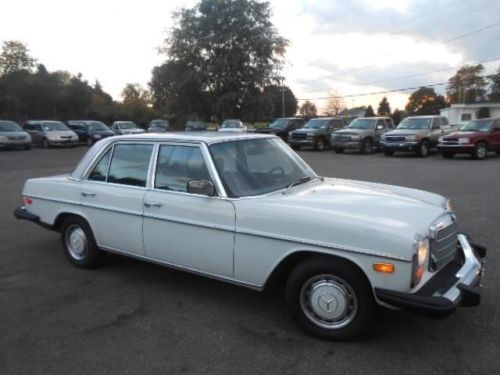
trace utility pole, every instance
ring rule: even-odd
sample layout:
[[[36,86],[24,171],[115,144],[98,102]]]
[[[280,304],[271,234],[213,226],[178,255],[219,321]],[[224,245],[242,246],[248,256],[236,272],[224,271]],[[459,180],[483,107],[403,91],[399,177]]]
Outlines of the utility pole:
[[[282,75],[281,79],[282,93],[282,117],[285,117],[285,104],[284,87],[284,78]]]

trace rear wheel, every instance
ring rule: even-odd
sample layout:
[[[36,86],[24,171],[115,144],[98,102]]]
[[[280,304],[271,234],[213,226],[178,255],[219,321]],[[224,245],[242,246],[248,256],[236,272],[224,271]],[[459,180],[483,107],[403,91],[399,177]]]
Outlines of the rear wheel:
[[[394,155],[394,151],[390,150],[384,150],[384,155],[387,156],[392,156]]]
[[[92,268],[96,266],[102,254],[101,250],[97,246],[92,232],[89,225],[82,217],[72,216],[65,219],[61,227],[61,238],[63,249],[68,259],[74,266],[82,268]]]
[[[471,156],[472,156],[473,159],[480,160],[484,159],[486,156],[488,151],[487,146],[487,144],[483,142],[478,142],[474,147],[474,149]]]
[[[373,144],[371,139],[364,139],[361,146],[361,153],[366,154],[371,154],[373,150]]]
[[[449,159],[453,158],[455,154],[451,152],[442,152],[441,154],[443,158],[448,159]]]
[[[319,257],[307,260],[297,266],[290,275],[286,287],[286,298],[289,309],[293,317],[306,331],[317,337],[335,340],[346,340],[351,339],[363,333],[371,324],[375,311],[375,304],[372,290],[365,276],[350,263],[344,260]]]
[[[423,140],[418,147],[417,151],[417,155],[421,157],[425,157],[428,156],[429,152],[429,142],[425,140]]]

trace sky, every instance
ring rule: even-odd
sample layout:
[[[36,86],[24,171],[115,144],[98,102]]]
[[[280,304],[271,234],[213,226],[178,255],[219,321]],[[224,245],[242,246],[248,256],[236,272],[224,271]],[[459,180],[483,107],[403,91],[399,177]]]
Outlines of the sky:
[[[487,73],[497,68],[500,64],[500,0],[270,0],[273,13],[272,20],[278,32],[289,41],[283,73],[285,82],[300,100],[310,99],[322,110],[327,96],[334,94],[344,97],[346,107],[372,104],[375,109],[382,96],[387,95],[392,108],[404,108],[410,91],[377,95],[359,95],[445,82],[461,65],[499,58],[484,65]],[[0,41],[19,40],[27,44],[33,56],[50,70],[66,70],[74,74],[80,73],[91,83],[98,79],[106,91],[118,100],[126,83],[138,83],[146,87],[153,67],[162,63],[166,57],[158,52],[169,30],[174,24],[171,13],[181,7],[190,7],[198,2],[194,0],[119,0],[43,0],[19,0],[2,3],[1,8]],[[436,91],[443,93],[445,86],[437,86]],[[499,24],[482,31],[474,31],[495,24]]]

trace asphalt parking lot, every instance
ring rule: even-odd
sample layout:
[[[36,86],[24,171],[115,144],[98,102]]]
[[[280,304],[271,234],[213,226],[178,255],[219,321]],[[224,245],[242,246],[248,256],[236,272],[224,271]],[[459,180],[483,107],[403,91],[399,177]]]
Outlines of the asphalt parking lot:
[[[69,265],[60,247],[58,235],[30,223],[15,220],[11,213],[20,203],[20,194],[25,178],[66,173],[74,167],[87,148],[81,147],[73,149],[34,149],[30,151],[0,151],[0,374],[187,373],[421,374],[494,374],[500,372],[500,309],[497,287],[500,283],[498,247],[500,240],[500,157],[493,156],[483,161],[474,161],[465,156],[448,161],[435,154],[425,159],[407,155],[388,158],[379,153],[372,156],[305,151],[300,153],[320,175],[396,184],[431,191],[451,197],[461,229],[489,249],[482,305],[476,308],[462,309],[446,320],[431,320],[403,312],[381,311],[371,334],[359,341],[347,343],[325,342],[306,335],[289,317],[280,292],[260,293],[212,280],[114,255],[99,269],[89,271],[77,269]]]

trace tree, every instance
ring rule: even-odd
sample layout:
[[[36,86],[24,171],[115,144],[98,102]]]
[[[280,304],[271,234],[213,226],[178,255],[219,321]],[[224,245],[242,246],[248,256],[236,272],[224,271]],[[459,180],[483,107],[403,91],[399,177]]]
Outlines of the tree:
[[[487,83],[484,77],[481,76],[484,69],[483,64],[478,64],[476,65],[467,65],[460,68],[453,77],[450,78],[448,82],[447,90],[448,101],[451,103],[469,103],[485,100],[486,87]]]
[[[391,111],[390,105],[386,97],[382,97],[384,98],[380,101],[378,108],[378,110],[377,112],[379,116],[390,116],[391,112]]]
[[[401,111],[397,108],[396,108],[391,116],[395,125],[398,125],[405,116],[405,115],[404,111]]]
[[[143,105],[147,105],[150,100],[148,91],[146,90],[139,84],[127,83],[121,94],[123,103],[127,105],[134,105],[138,104]]]
[[[288,41],[278,34],[271,21],[271,8],[269,2],[262,2],[254,0],[202,0],[192,8],[184,8],[174,14],[177,23],[171,30],[162,50],[168,57],[166,64],[173,63],[179,64],[194,75],[200,86],[195,89],[208,94],[211,110],[220,118],[233,116],[240,110],[243,98],[254,89],[263,87],[277,81],[278,72],[282,64],[282,60]],[[179,84],[177,78],[173,95],[162,98],[163,101],[185,95],[181,90],[190,88],[190,85]],[[156,93],[157,83],[151,83],[155,102],[161,96]]]
[[[269,99],[272,104],[272,111],[271,118],[276,118],[283,117],[283,93],[284,95],[284,116],[289,117],[295,115],[297,111],[298,107],[298,103],[296,98],[292,90],[287,86],[271,85],[264,87],[263,94]]]
[[[373,109],[371,105],[369,105],[366,109],[364,117],[371,117],[375,116],[374,110]]]
[[[489,96],[489,100],[493,102],[500,102],[500,67],[490,76],[489,80],[491,84],[491,88]]]
[[[4,41],[2,48],[2,52],[0,55],[0,76],[5,75],[9,73],[21,70],[26,70],[30,71],[34,67],[35,63],[35,59],[30,56],[29,51],[26,45],[19,41]]]
[[[325,115],[330,116],[334,116],[334,117],[338,116],[338,114],[346,108],[344,100],[341,98],[335,90],[333,90],[329,92],[329,96],[327,100],[327,102],[325,106]]]
[[[302,104],[302,105],[299,110],[300,114],[306,119],[309,119],[316,116],[317,114],[317,109],[315,104],[307,100]]]
[[[411,115],[437,115],[440,113],[440,109],[445,108],[447,104],[445,99],[443,95],[438,95],[433,88],[421,87],[410,95],[408,102],[405,108],[407,112]]]

